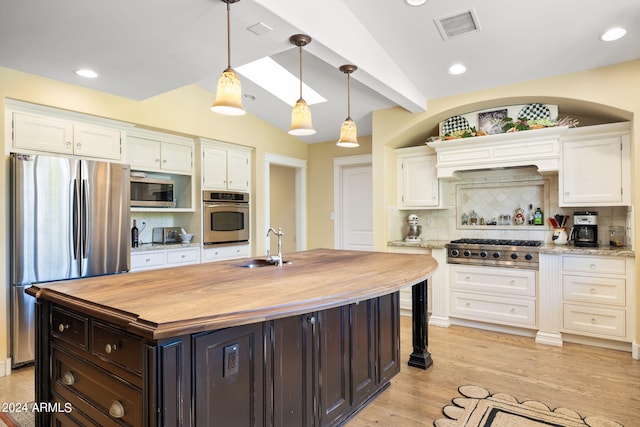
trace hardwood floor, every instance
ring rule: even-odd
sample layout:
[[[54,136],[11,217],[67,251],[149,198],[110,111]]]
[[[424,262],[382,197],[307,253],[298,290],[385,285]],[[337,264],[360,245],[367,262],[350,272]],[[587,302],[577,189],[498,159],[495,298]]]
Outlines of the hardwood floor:
[[[484,387],[493,393],[500,392],[512,394],[520,400],[538,400],[553,408],[564,407],[577,411],[583,416],[606,416],[628,427],[640,426],[640,362],[632,359],[630,353],[571,344],[566,344],[561,348],[536,344],[533,339],[454,326],[449,328],[429,327],[429,348],[435,364],[427,371],[408,367],[406,361],[411,350],[411,324],[409,318],[403,317],[401,323],[401,342],[403,363],[400,373],[392,381],[392,385],[368,406],[347,423],[347,427],[374,426],[430,426],[435,419],[442,417],[441,408],[458,395],[457,386],[471,384]],[[24,402],[33,400],[33,368],[16,370],[9,377],[0,377],[0,402]]]
[[[411,350],[411,326],[409,318],[403,317],[401,323],[401,354],[404,359],[401,371],[392,381],[391,386],[349,422],[347,427],[374,426],[430,426],[435,419],[442,418],[441,408],[458,396],[457,386],[471,384],[488,389],[491,393],[502,392],[513,395],[520,400],[535,400],[543,402],[552,408],[563,407],[576,411],[584,417],[597,415],[610,418],[628,427],[640,426],[640,361],[633,360],[630,353],[567,343],[561,348],[537,344],[530,338],[454,326],[447,328],[429,327],[429,349],[435,363],[426,371],[408,367],[405,363]]]

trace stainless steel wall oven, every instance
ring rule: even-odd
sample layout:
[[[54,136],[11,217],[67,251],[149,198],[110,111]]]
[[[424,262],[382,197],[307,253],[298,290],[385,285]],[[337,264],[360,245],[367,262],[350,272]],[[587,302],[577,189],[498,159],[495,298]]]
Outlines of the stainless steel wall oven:
[[[248,242],[250,234],[249,217],[249,194],[241,192],[215,191],[207,190],[203,192],[203,245],[234,244]]]

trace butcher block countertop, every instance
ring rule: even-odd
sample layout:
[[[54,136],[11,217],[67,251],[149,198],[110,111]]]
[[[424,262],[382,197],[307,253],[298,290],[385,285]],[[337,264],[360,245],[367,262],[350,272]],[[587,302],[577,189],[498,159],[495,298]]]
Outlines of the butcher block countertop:
[[[126,330],[150,339],[160,339],[281,318],[344,305],[388,294],[423,281],[438,267],[435,259],[420,255],[321,249],[285,254],[285,261],[292,261],[289,265],[252,268],[241,267],[251,259],[236,260],[55,282],[34,285],[27,290],[29,294],[114,323]]]

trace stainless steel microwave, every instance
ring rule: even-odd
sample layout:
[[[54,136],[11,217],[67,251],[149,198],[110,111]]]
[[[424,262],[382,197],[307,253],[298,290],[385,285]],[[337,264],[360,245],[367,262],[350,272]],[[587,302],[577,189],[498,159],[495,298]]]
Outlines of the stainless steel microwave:
[[[175,185],[173,180],[147,177],[141,177],[131,176],[130,180],[130,184],[131,207],[159,207],[166,208],[175,207],[174,191]]]
[[[248,242],[250,233],[249,228],[249,193],[243,193],[220,191],[203,191],[203,245],[233,244]]]

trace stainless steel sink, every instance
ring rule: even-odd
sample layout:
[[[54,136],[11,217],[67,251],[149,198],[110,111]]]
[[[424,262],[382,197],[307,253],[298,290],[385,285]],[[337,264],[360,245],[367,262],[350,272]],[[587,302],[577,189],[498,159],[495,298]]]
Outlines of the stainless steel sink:
[[[250,268],[257,268],[271,266],[278,266],[278,263],[273,261],[269,261],[265,259],[254,259],[240,265],[241,267]],[[286,264],[291,264],[291,261],[283,261],[283,265]]]

